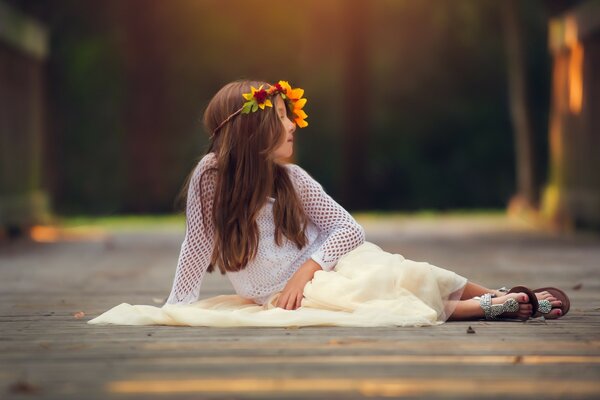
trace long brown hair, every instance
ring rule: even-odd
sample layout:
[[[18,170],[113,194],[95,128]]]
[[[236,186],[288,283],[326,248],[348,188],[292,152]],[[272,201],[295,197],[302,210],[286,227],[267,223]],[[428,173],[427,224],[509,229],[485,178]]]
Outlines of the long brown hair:
[[[203,215],[203,219],[211,218],[215,228],[215,245],[208,271],[212,272],[216,264],[222,273],[242,270],[256,255],[259,242],[259,232],[256,219],[260,210],[270,196],[274,197],[273,213],[275,228],[275,243],[281,246],[284,236],[300,249],[306,245],[307,238],[305,233],[307,218],[285,167],[275,162],[272,157],[273,152],[285,139],[284,129],[274,106],[264,110],[235,116],[212,135],[208,153],[214,152],[217,161],[215,169],[207,171],[203,174],[213,174],[216,181],[212,215]],[[250,86],[259,87],[268,83],[256,81],[237,81],[228,84],[219,90],[209,103],[205,111],[203,121],[205,130],[210,134],[226,119],[243,105],[242,93],[250,92]],[[189,179],[180,193],[185,197]]]

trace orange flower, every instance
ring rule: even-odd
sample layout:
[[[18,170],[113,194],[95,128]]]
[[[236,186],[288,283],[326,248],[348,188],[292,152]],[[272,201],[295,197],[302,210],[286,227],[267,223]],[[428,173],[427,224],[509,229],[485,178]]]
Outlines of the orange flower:
[[[304,120],[307,118],[307,114],[301,109],[295,109],[294,112],[297,116],[294,120],[295,123],[301,128],[308,126],[308,123]]]
[[[305,120],[307,118],[307,114],[302,110],[308,99],[302,97],[304,93],[304,90],[300,88],[292,88],[287,81],[279,81],[279,85],[285,90],[285,99],[286,97],[291,110],[297,117],[293,120],[301,129],[309,125]]]

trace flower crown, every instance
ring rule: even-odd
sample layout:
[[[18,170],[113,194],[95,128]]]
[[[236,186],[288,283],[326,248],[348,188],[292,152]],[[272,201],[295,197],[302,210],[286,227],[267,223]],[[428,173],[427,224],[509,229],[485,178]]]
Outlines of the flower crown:
[[[273,96],[279,94],[286,103],[288,109],[294,116],[294,121],[300,129],[309,126],[305,119],[309,116],[302,110],[308,99],[302,97],[305,91],[300,88],[292,88],[287,81],[280,81],[264,89],[262,84],[258,89],[251,85],[251,92],[242,94],[243,97],[246,101],[242,107],[228,117],[213,131],[213,135],[233,118],[239,114],[248,114],[256,111],[260,109],[263,110],[267,107],[273,107],[271,99]]]

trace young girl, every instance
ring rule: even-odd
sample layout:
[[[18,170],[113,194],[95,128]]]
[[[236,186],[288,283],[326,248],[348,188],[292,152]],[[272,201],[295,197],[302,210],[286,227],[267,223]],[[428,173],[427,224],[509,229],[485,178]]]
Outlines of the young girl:
[[[228,84],[215,95],[204,113],[204,126],[212,133],[209,151],[192,173],[187,200],[187,230],[168,304],[190,303],[197,300],[203,275],[218,266],[222,273],[226,273],[238,294],[259,304],[269,301],[278,307],[293,310],[302,306],[306,287],[318,271],[332,272],[342,256],[346,256],[346,262],[361,261],[360,253],[371,253],[370,265],[376,258],[387,254],[364,243],[364,230],[346,211],[323,191],[322,187],[300,167],[285,162],[293,154],[295,128],[307,126],[302,89],[293,89],[284,81],[271,85],[265,82],[238,81]],[[479,286],[451,272],[423,263],[416,263],[396,257],[399,269],[405,269],[392,289],[400,291],[405,289],[435,310],[439,318],[466,319],[502,317],[524,319],[540,311],[548,318],[557,318],[567,312],[566,296],[555,289],[541,290],[535,295],[522,286],[506,294]],[[387,285],[391,282],[378,282],[376,277],[365,277],[363,285]],[[349,307],[332,298],[325,301],[342,309]],[[364,266],[376,274],[377,268]],[[384,264],[389,262],[388,257],[383,257]]]
[[[163,309],[169,315],[153,318],[154,323],[210,325],[214,314],[203,314],[202,318],[193,319],[190,315],[207,309],[232,311],[241,310],[280,310],[275,319],[258,322],[258,314],[252,314],[255,319],[227,323],[231,325],[281,325],[282,312],[304,314],[309,322],[296,321],[292,324],[328,324],[321,316],[334,312],[346,314],[345,320],[331,319],[331,324],[350,325],[426,325],[452,320],[479,319],[527,319],[532,316],[560,317],[569,310],[568,297],[557,288],[542,288],[533,292],[523,286],[509,290],[491,290],[471,282],[454,273],[426,263],[410,261],[397,254],[390,254],[365,241],[363,228],[303,169],[285,161],[292,156],[296,129],[307,126],[302,89],[293,89],[285,80],[274,84],[252,81],[237,81],[225,85],[211,100],[204,114],[204,126],[211,133],[209,150],[192,172],[186,188],[186,235],[182,245],[171,293]],[[197,302],[203,276],[216,268],[226,274],[242,301],[225,304],[219,300]],[[99,318],[91,323],[122,323],[128,318]],[[186,309],[192,303],[196,308]]]

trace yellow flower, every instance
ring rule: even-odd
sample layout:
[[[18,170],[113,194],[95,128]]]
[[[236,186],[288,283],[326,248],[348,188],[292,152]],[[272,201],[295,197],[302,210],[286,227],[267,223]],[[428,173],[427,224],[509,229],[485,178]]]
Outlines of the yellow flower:
[[[286,93],[289,91],[291,91],[291,87],[287,81],[278,81],[279,85],[284,89]]]
[[[273,107],[271,100],[268,97],[267,91],[263,89],[263,84],[257,89],[251,85],[251,92],[242,94],[242,96],[248,101],[243,105],[242,112],[246,114],[250,112],[254,112],[258,110],[258,108],[264,110],[265,106]]]

